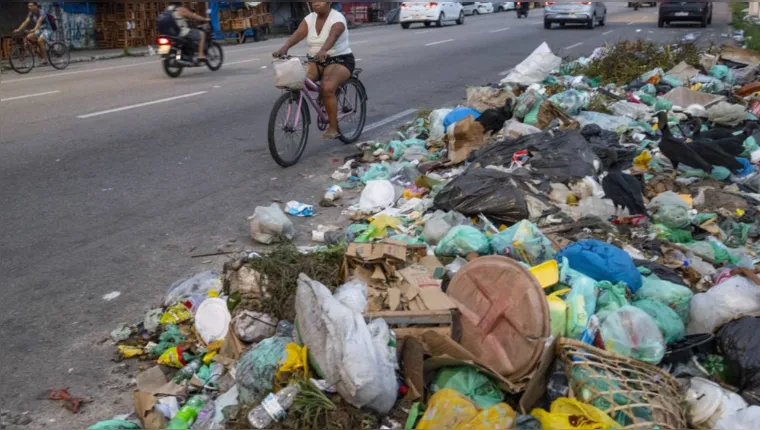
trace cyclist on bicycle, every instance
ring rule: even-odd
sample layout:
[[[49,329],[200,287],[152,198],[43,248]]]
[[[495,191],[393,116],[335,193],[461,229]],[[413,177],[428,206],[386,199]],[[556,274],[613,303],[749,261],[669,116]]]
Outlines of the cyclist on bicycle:
[[[206,35],[205,33],[197,29],[190,28],[187,22],[188,19],[196,21],[206,22],[210,22],[210,19],[201,16],[184,7],[182,2],[173,2],[168,6],[167,10],[171,11],[175,21],[180,30],[179,37],[185,38],[198,44],[198,51],[196,59],[197,62],[201,62],[206,61],[205,53]]]
[[[41,65],[48,64],[47,55],[46,43],[52,40],[53,34],[52,28],[47,18],[47,13],[40,7],[38,2],[28,2],[29,13],[26,19],[16,31],[17,33],[22,31],[31,23],[35,24],[34,29],[26,36],[29,41],[38,46],[42,60]]]
[[[355,58],[349,46],[348,26],[344,15],[332,8],[332,2],[310,2],[314,11],[303,20],[294,34],[290,37],[279,51],[275,52],[272,56],[279,57],[287,56],[288,50],[306,38],[309,56],[314,59],[309,61],[308,78],[315,82],[321,81],[321,100],[324,105],[329,117],[329,126],[321,138],[328,140],[334,139],[339,136],[338,123],[338,102],[335,91],[350,78],[355,68]]]

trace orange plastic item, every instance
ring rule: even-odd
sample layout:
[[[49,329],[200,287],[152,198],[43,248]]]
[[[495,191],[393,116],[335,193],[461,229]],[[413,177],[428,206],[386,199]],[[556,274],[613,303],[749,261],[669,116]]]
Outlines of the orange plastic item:
[[[543,352],[546,339],[550,336],[549,308],[545,293],[534,276],[519,263],[509,258],[500,256],[489,256],[476,259],[460,269],[450,284],[447,293],[457,305],[461,313],[462,345],[484,363],[511,381],[518,382],[533,371]]]
[[[745,85],[735,92],[736,95],[743,97],[747,96],[760,91],[760,81],[755,81]]]

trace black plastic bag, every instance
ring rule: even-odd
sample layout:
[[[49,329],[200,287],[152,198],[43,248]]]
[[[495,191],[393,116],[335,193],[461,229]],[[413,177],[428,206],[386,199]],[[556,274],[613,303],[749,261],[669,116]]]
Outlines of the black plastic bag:
[[[470,169],[447,184],[437,195],[434,200],[435,208],[447,211],[453,210],[468,216],[476,216],[481,213],[491,219],[512,224],[529,217],[525,196],[525,192],[521,187],[520,181],[516,179],[514,175],[491,169]]]
[[[662,280],[670,282],[677,285],[688,287],[688,285],[684,282],[682,278],[675,270],[657,263],[646,260],[634,260],[634,264],[638,267],[645,267]]]
[[[740,389],[740,393],[747,402],[753,405],[760,405],[760,317],[745,317],[726,324],[717,332],[717,346],[723,355],[731,373],[735,378],[731,383]]]
[[[620,136],[615,132],[603,129],[595,124],[588,124],[582,128],[581,132],[593,151],[601,160],[606,171],[612,168],[624,170],[632,167],[634,158],[636,157],[637,147],[625,147],[619,143]]]
[[[515,152],[527,149],[531,155],[530,164],[533,169],[549,178],[554,182],[566,182],[570,180],[593,176],[602,164],[579,130],[569,130],[551,131],[523,136],[516,140],[506,141],[491,145],[476,153],[473,158],[474,167],[485,167],[492,165],[509,167],[512,162],[512,157]]]

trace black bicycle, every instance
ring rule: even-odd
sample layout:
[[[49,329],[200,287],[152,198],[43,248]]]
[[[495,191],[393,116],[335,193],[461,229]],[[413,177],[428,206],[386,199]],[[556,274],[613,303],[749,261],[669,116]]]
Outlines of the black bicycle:
[[[30,72],[35,66],[37,57],[39,53],[39,47],[26,38],[27,33],[18,32],[13,35],[13,43],[9,60],[12,69],[20,74],[25,74]],[[61,42],[46,42],[47,48],[47,56],[49,64],[56,69],[62,70],[69,66],[70,60],[70,52],[67,46]]]

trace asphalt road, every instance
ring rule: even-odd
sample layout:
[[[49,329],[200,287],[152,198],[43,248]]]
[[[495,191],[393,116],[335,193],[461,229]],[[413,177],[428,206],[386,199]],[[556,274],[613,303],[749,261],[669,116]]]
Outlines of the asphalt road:
[[[266,145],[267,116],[279,92],[272,87],[269,53],[279,48],[281,40],[225,48],[226,64],[218,73],[194,68],[175,81],[165,77],[156,56],[73,65],[63,72],[46,69],[22,76],[7,72],[0,77],[0,259],[0,409],[31,412],[37,426],[81,426],[131,410],[129,377],[135,374],[134,364],[125,373],[113,373],[112,344],[99,342],[120,322],[137,322],[175,280],[201,270],[220,267],[220,259],[191,259],[195,252],[251,248],[246,219],[258,205],[268,205],[274,199],[316,202],[329,184],[327,177],[351,148],[319,140],[315,131],[300,165],[282,170],[271,160]],[[654,7],[633,12],[621,3],[609,3],[608,25],[591,30],[572,28],[543,30],[541,11],[519,21],[513,13],[468,18],[464,26],[403,30],[397,25],[352,31],[351,41],[369,96],[368,139],[381,137],[413,114],[413,110],[454,105],[464,97],[464,85],[493,83],[545,40],[560,57],[586,55],[606,41],[641,38],[671,43],[692,32],[720,41],[729,21],[727,4],[715,3],[715,21],[709,29],[687,26],[657,29]],[[53,403],[34,400],[41,391],[62,386],[96,400],[76,418]],[[109,301],[103,297],[117,291],[119,296]],[[307,225],[299,238],[308,242]]]

